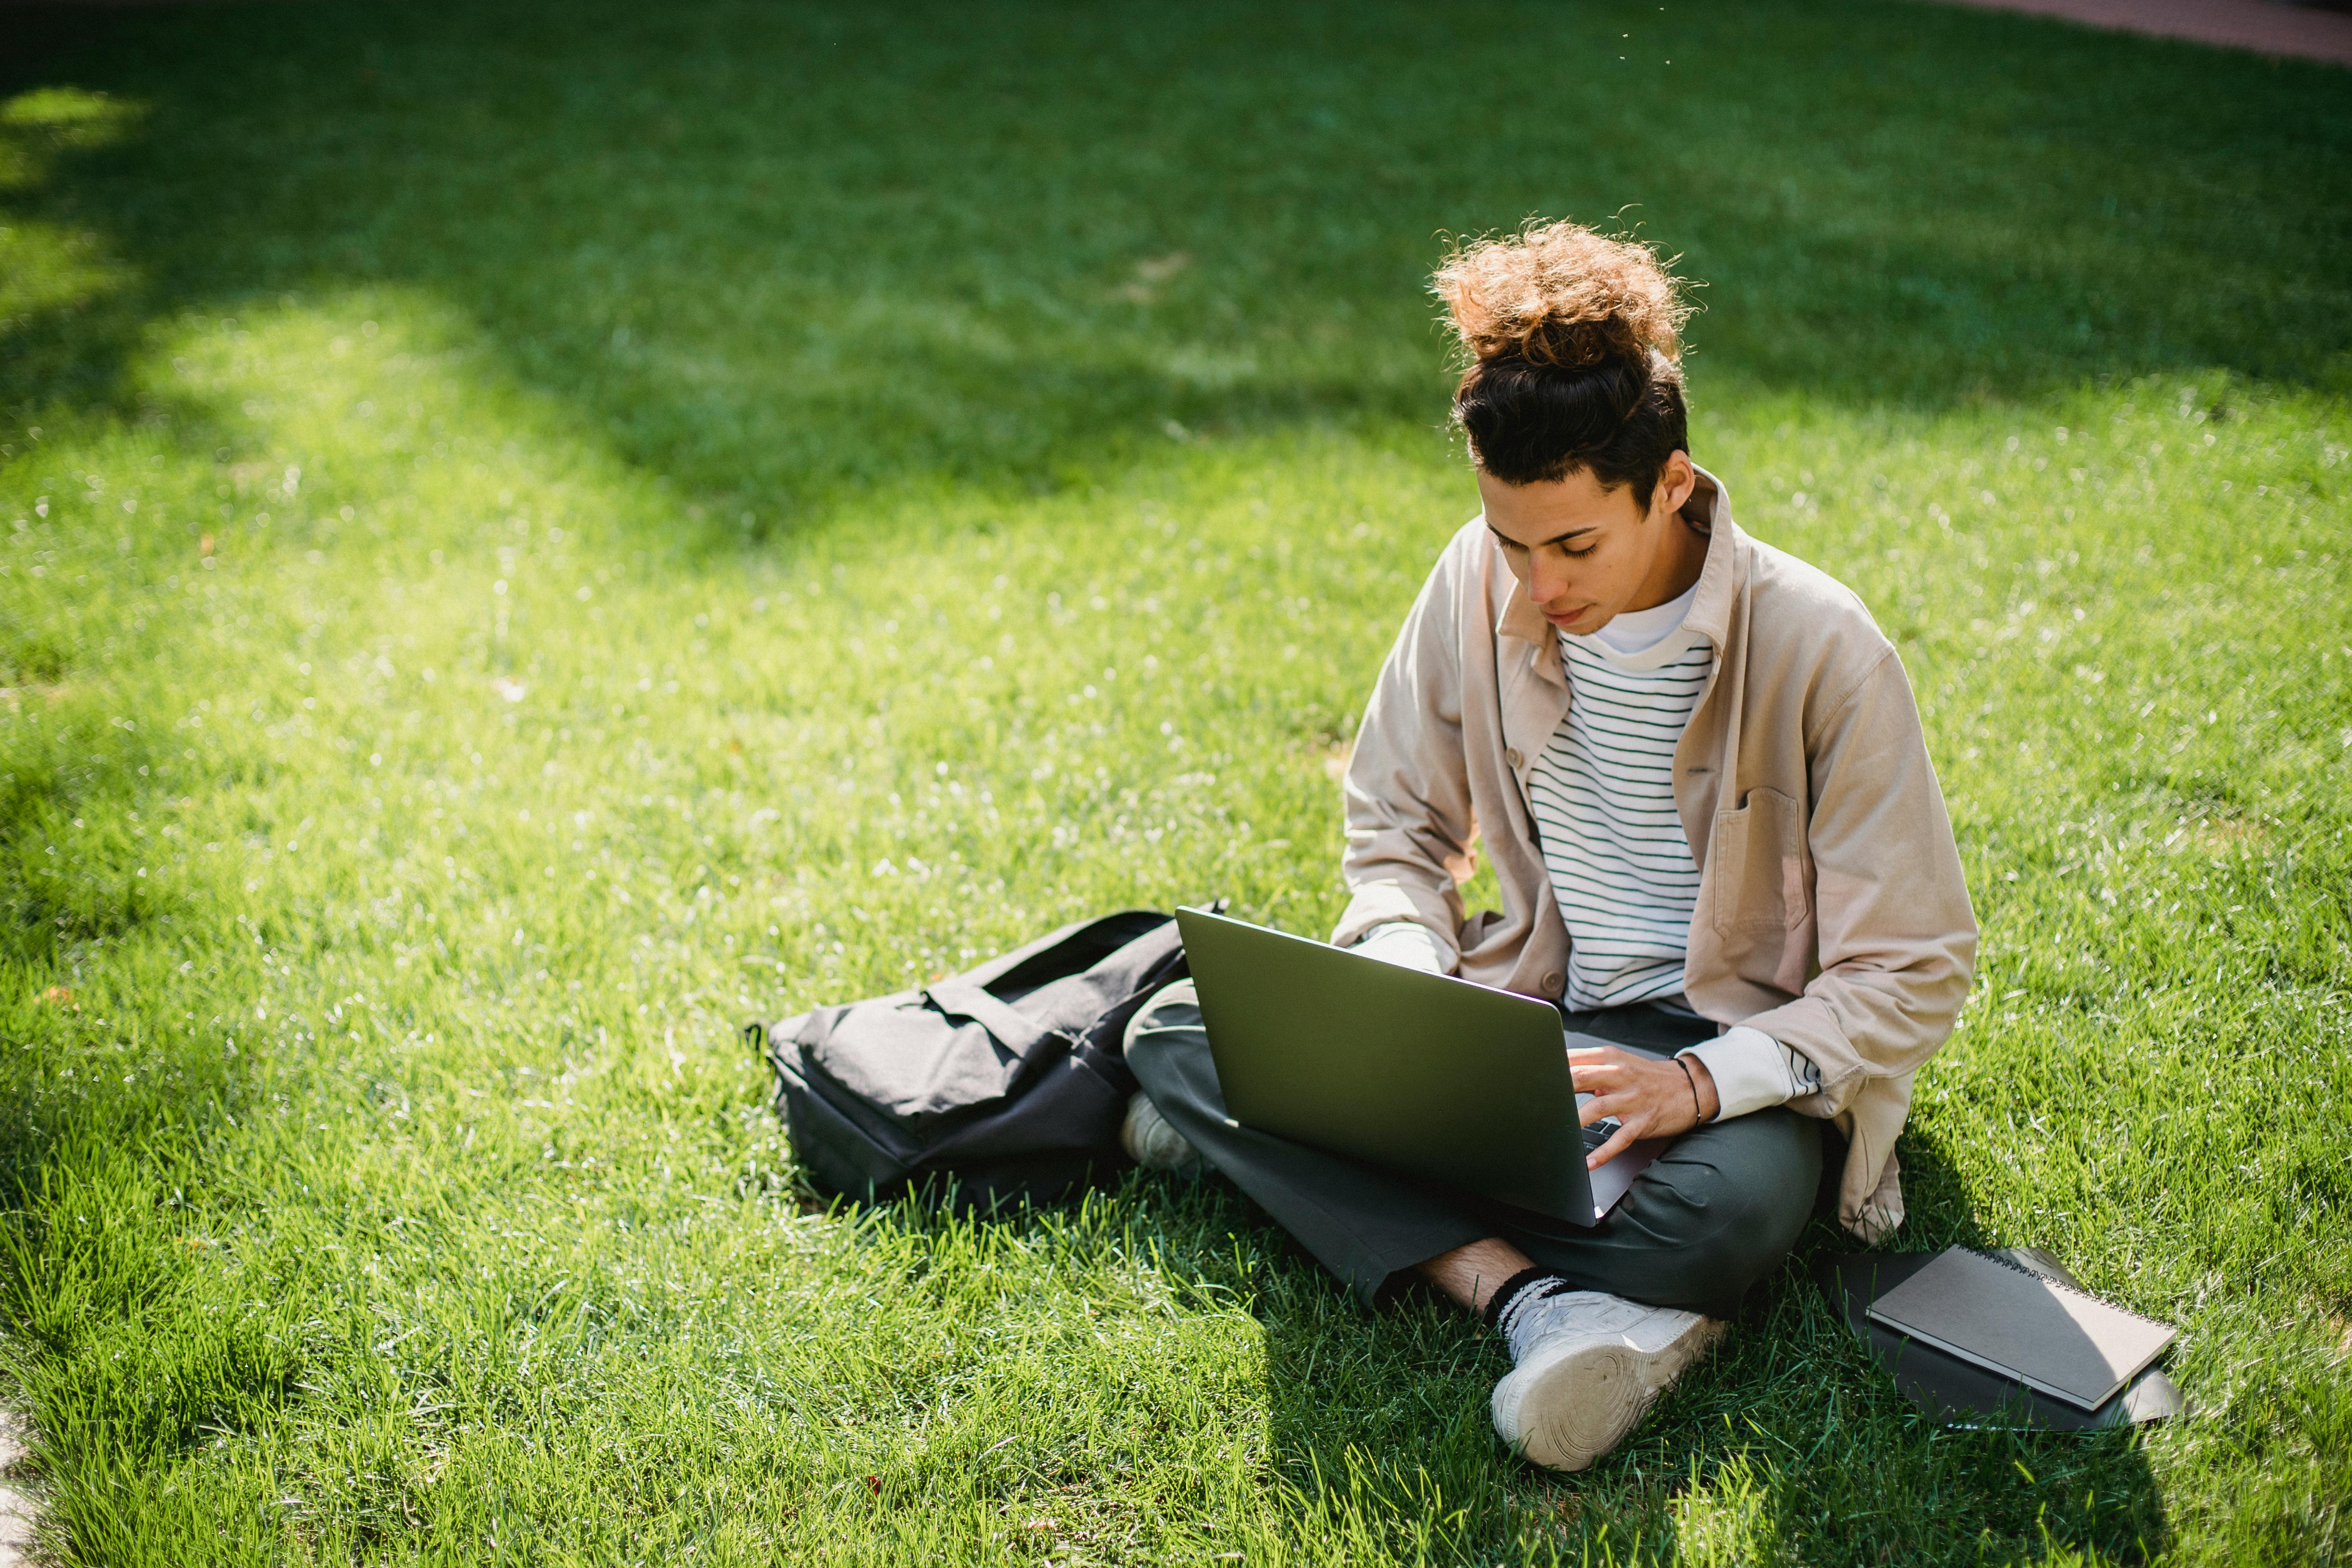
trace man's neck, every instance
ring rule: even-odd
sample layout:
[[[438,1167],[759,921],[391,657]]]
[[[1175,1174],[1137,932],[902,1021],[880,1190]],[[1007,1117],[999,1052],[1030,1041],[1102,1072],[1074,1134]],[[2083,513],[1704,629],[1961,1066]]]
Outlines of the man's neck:
[[[1640,589],[1625,606],[1628,611],[1653,609],[1681,596],[1698,582],[1706,556],[1708,537],[1678,512],[1662,521],[1669,533],[1661,542],[1659,556]]]

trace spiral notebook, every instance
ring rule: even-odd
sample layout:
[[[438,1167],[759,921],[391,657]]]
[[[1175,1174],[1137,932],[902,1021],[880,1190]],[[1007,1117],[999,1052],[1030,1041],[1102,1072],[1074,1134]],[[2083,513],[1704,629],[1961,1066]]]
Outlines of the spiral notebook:
[[[2098,1408],[2156,1358],[2174,1338],[2176,1331],[2002,1259],[1954,1247],[1868,1305],[1868,1318],[1885,1327],[2087,1411]]]

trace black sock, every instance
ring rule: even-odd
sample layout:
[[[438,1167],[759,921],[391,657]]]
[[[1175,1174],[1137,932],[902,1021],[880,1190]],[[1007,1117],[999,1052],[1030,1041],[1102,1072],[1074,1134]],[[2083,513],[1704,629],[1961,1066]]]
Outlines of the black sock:
[[[1537,1266],[1526,1268],[1507,1278],[1492,1294],[1484,1310],[1484,1318],[1488,1326],[1499,1332],[1504,1331],[1505,1316],[1524,1294],[1533,1293],[1532,1300],[1549,1297],[1570,1289],[1569,1281],[1555,1271]]]

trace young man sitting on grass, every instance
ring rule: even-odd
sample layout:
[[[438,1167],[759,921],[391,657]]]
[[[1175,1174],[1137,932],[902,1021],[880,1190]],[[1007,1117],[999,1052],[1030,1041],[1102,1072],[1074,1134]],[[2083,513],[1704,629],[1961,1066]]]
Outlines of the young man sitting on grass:
[[[1619,1044],[1569,1053],[1587,1126],[1614,1116],[1621,1128],[1590,1160],[1597,1168],[1638,1138],[1677,1138],[1600,1225],[1585,1229],[1426,1187],[1230,1121],[1189,982],[1159,993],[1129,1028],[1127,1055],[1145,1089],[1129,1112],[1129,1151],[1148,1166],[1208,1162],[1236,1183],[1369,1303],[1419,1279],[1480,1314],[1506,1338],[1515,1366],[1492,1394],[1497,1432],[1536,1463],[1578,1470],[1619,1443],[1661,1391],[1709,1344],[1749,1287],[1780,1264],[1813,1209],[1828,1146],[1840,1222],[1866,1241],[1886,1236],[1904,1213],[1894,1152],[1916,1069],[1946,1039],[1969,984],[1977,935],[1961,868],[1904,668],[1856,595],[1818,570],[1749,537],[1733,522],[1726,487],[1690,458],[1677,335],[1687,312],[1675,283],[1644,247],[1562,222],[1460,250],[1435,280],[1471,361],[1454,397],[1485,507],[1438,558],[1377,681],[1345,780],[1349,904],[1332,940],[1385,960],[1556,1001],[1569,1028]],[[1506,907],[1467,917],[1458,890],[1483,841]]]

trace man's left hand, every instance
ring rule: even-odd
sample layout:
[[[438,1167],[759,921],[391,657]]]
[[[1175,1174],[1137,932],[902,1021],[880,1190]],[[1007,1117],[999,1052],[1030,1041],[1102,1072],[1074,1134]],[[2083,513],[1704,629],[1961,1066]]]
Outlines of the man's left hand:
[[[1568,1050],[1574,1089],[1594,1096],[1580,1107],[1580,1121],[1586,1127],[1613,1116],[1621,1125],[1603,1145],[1588,1157],[1588,1169],[1598,1169],[1639,1139],[1672,1137],[1714,1118],[1719,1109],[1719,1098],[1706,1066],[1692,1056],[1662,1061],[1609,1046]]]

